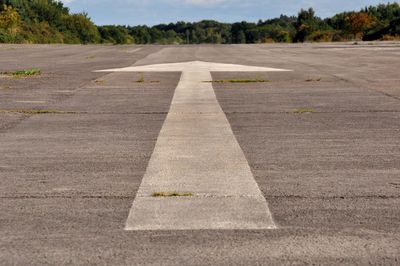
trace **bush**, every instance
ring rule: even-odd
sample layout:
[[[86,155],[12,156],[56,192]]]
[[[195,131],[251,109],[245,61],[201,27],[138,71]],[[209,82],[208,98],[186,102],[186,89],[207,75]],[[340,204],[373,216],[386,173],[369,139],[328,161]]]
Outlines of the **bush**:
[[[111,25],[107,26],[104,26],[98,27],[100,34],[102,43],[123,44],[130,44],[134,43],[134,39],[133,38],[129,33],[127,29],[121,26],[118,26]]]
[[[307,38],[308,41],[321,42],[329,42],[333,41],[333,36],[335,35],[335,31],[332,30],[328,31],[322,31],[318,30],[314,32]]]

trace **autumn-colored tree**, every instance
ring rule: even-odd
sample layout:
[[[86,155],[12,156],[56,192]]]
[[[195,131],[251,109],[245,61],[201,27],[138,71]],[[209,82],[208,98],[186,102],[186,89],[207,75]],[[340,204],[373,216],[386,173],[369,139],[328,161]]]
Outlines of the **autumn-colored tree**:
[[[20,30],[21,18],[18,12],[10,6],[3,5],[1,13],[0,11],[0,42],[15,42],[17,35]]]
[[[362,37],[363,32],[370,28],[374,25],[375,21],[373,17],[371,17],[368,13],[362,12],[356,12],[358,13],[353,13],[349,15],[346,19],[346,27],[349,32],[349,33],[354,34],[354,38],[361,37]]]
[[[1,28],[7,31],[12,35],[14,35],[18,32],[18,28],[21,22],[21,19],[19,13],[14,9],[10,6],[8,6],[4,5],[3,10],[0,14],[0,28]]]

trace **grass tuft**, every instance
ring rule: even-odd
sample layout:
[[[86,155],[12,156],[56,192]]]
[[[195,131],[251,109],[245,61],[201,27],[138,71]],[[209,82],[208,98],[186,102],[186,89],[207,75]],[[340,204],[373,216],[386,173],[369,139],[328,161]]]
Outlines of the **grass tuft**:
[[[186,193],[170,192],[154,192],[152,195],[152,197],[190,197],[194,195],[191,193]]]
[[[270,80],[258,79],[230,79],[228,80],[222,80],[206,81],[204,82],[217,83],[263,83],[270,82]]]
[[[314,109],[310,108],[301,108],[297,109],[293,112],[298,114],[309,113],[314,113],[315,111]]]
[[[141,72],[139,78],[134,82],[139,83],[160,83],[160,81],[153,81],[149,80],[151,81],[146,81],[144,77],[144,74],[142,73]]]
[[[107,82],[104,80],[95,80],[95,83],[98,84],[104,84]]]
[[[65,111],[61,111],[49,109],[24,109],[4,110],[0,109],[0,113],[11,113],[30,114],[69,114],[75,113],[77,112]]]
[[[305,80],[307,82],[314,82],[314,81],[318,82],[322,80],[322,78],[314,79],[310,78]]]
[[[137,78],[136,83],[144,83],[145,82],[144,75],[143,73],[140,73],[140,75],[138,79]]]

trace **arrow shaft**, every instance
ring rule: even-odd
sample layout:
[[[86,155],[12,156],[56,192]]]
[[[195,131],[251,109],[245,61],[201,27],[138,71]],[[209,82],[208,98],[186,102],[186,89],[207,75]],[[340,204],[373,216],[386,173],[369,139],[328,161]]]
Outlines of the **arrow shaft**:
[[[233,134],[227,119],[217,100],[211,83],[203,81],[210,81],[212,77],[209,71],[196,68],[192,68],[183,72],[179,83],[176,89],[169,113],[164,123],[141,185],[135,199],[126,224],[126,230],[169,230],[192,229],[266,229],[275,228],[267,204],[256,183],[243,153]],[[171,192],[192,193],[192,197],[157,198],[150,196],[156,192]]]
[[[182,72],[181,78],[175,91],[174,97],[170,108],[170,112],[199,113],[213,113],[222,112],[222,111],[218,103],[210,82],[212,79],[211,73],[208,71],[195,71],[186,71]]]

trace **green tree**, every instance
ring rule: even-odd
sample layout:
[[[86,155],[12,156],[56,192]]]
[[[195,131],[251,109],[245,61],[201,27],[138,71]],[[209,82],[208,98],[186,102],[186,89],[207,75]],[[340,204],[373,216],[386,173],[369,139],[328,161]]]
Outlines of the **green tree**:
[[[295,37],[295,41],[298,42],[304,42],[311,33],[315,30],[317,25],[318,19],[315,15],[315,11],[311,8],[307,9],[309,10],[300,9],[302,10],[299,12],[297,20],[295,24],[297,32]]]
[[[77,14],[72,14],[74,15],[64,17],[64,22],[66,31],[76,35],[81,43],[85,44],[92,43],[98,43],[100,40],[100,35],[98,29],[90,20],[86,13],[81,13]]]

